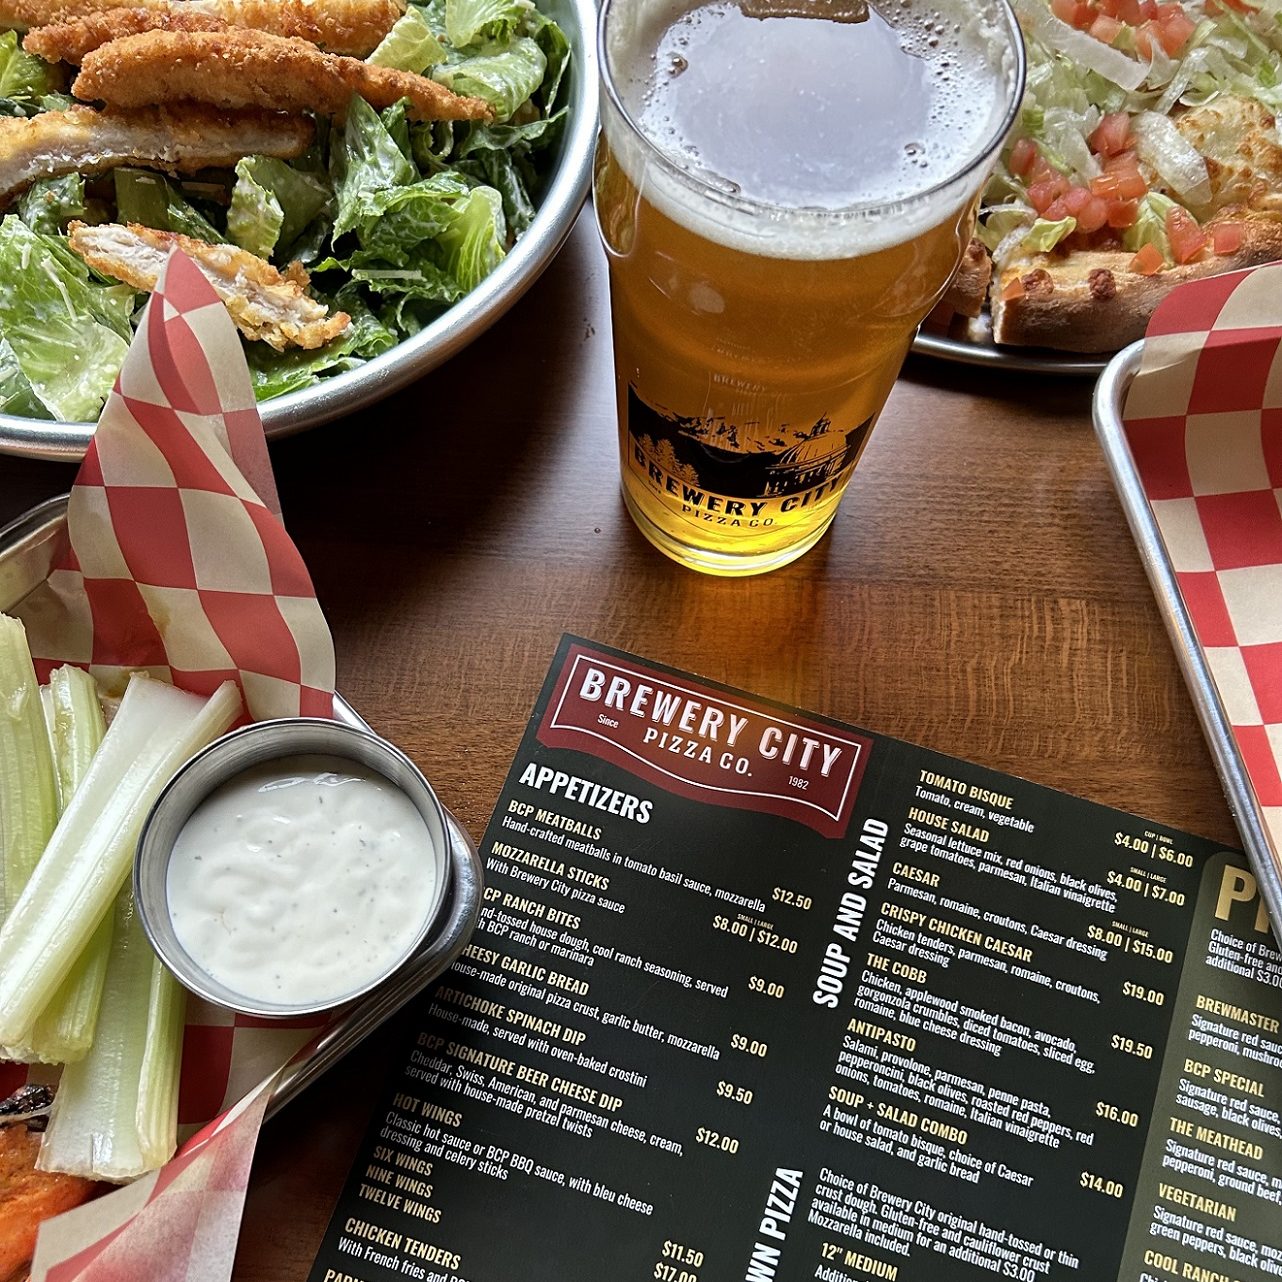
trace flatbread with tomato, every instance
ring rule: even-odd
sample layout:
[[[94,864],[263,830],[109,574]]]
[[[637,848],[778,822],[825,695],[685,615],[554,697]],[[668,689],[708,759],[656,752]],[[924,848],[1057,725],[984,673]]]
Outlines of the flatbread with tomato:
[[[983,198],[978,235],[945,301],[960,315],[978,315],[977,298],[985,295],[997,344],[1046,347],[1081,353],[1111,352],[1142,336],[1155,305],[1182,282],[1282,258],[1282,152],[1275,113],[1282,108],[1282,21],[1240,0],[1015,0],[1029,54],[1029,82],[1023,110]]]

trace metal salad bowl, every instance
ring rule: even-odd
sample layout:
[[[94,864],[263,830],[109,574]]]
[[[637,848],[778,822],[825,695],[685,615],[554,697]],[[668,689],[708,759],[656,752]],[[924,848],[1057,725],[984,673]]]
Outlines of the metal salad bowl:
[[[588,192],[597,127],[597,77],[594,38],[596,19],[595,0],[539,0],[539,7],[563,28],[573,53],[566,74],[570,86],[569,115],[535,219],[498,267],[478,286],[419,333],[352,370],[322,379],[312,386],[258,403],[267,438],[289,436],[371,405],[441,365],[485,331],[519,299],[547,267],[570,232]],[[0,414],[0,453],[64,462],[80,460],[86,451],[96,425]]]

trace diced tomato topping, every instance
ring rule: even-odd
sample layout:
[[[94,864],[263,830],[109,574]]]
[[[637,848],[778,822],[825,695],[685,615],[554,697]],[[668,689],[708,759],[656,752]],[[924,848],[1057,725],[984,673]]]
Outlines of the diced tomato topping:
[[[1137,153],[1129,148],[1103,158],[1103,168],[1108,173],[1139,172],[1139,165]]]
[[[1046,219],[1053,222],[1057,222],[1071,215],[1065,205],[1063,197],[1056,197],[1041,215]]]
[[[1001,289],[1001,297],[1003,301],[1011,301],[1023,297],[1026,291],[1020,276],[1015,276]]]
[[[1044,159],[1039,152],[1036,157],[1027,178],[1030,183],[1053,181],[1058,176],[1058,172]]]
[[[1108,210],[1107,221],[1109,226],[1115,229],[1124,229],[1133,226],[1138,216],[1138,200],[1118,200],[1114,199],[1107,202]]]
[[[1068,182],[1057,174],[1056,178],[1031,184],[1028,191],[1029,201],[1040,215],[1048,216],[1047,212],[1053,204],[1068,188]]]
[[[1068,214],[1076,218],[1093,198],[1091,192],[1083,187],[1074,186],[1069,189],[1059,200]]]
[[[1190,32],[1196,28],[1196,24],[1187,14],[1182,4],[1175,1],[1157,4],[1156,20],[1163,26],[1171,26],[1182,29],[1187,28]]]
[[[1111,45],[1118,35],[1123,30],[1124,24],[1118,20],[1106,14],[1100,13],[1095,16],[1088,30],[1090,35],[1104,43]]]
[[[1148,192],[1148,184],[1136,169],[1134,173],[1124,172],[1117,175],[1118,184],[1117,195],[1121,200],[1134,200],[1140,198]]]
[[[1207,14],[1214,16],[1222,12],[1226,7],[1241,13],[1249,14],[1258,12],[1258,6],[1252,5],[1243,0],[1206,0],[1205,7]]]
[[[1146,275],[1152,275],[1161,271],[1166,263],[1161,252],[1155,245],[1148,243],[1141,247],[1129,264],[1131,271]]]
[[[1127,112],[1118,112],[1105,114],[1099,124],[1091,134],[1088,140],[1090,146],[1097,153],[1104,156],[1111,156],[1124,152],[1130,144],[1130,120]]]
[[[1108,215],[1108,203],[1097,196],[1090,196],[1089,200],[1077,215],[1077,229],[1082,232],[1089,233],[1097,231],[1107,223]]]
[[[1135,200],[1143,196],[1147,190],[1147,184],[1141,175],[1136,172],[1107,172],[1091,180],[1090,187],[1093,194],[1108,200]]]
[[[1145,22],[1135,32],[1135,43],[1136,51],[1141,58],[1151,61],[1154,57],[1155,50],[1162,48],[1162,29],[1156,21],[1151,20]]]
[[[1175,57],[1182,49],[1196,29],[1196,25],[1185,13],[1178,3],[1166,3],[1158,6],[1157,22],[1159,39],[1165,52],[1170,56]]]
[[[1117,17],[1118,11],[1118,0],[1098,0],[1098,6],[1101,13],[1111,17]]]
[[[1097,196],[1103,196],[1105,200],[1138,200],[1150,188],[1137,171],[1133,173],[1101,173],[1099,178],[1091,178],[1091,190]]]
[[[1011,172],[1017,176],[1027,178],[1030,174],[1039,158],[1038,146],[1029,138],[1022,137],[1016,141],[1012,148],[1008,163]]]
[[[1216,255],[1226,255],[1234,253],[1241,247],[1244,237],[1244,228],[1240,223],[1230,222],[1224,222],[1216,225],[1211,229],[1212,245]]]
[[[1086,0],[1052,0],[1052,12],[1062,21],[1078,28],[1084,29],[1089,26],[1095,15],[1095,11]]]
[[[1147,16],[1144,12],[1142,0],[1118,0],[1112,15],[1118,18],[1128,25],[1137,26],[1144,22]]]
[[[1140,8],[1142,16],[1146,20],[1158,17],[1158,0],[1140,0]]]
[[[1182,208],[1177,206],[1168,212],[1166,218],[1166,228],[1171,247],[1172,256],[1176,263],[1183,264],[1193,261],[1205,248],[1208,238],[1192,215]]]

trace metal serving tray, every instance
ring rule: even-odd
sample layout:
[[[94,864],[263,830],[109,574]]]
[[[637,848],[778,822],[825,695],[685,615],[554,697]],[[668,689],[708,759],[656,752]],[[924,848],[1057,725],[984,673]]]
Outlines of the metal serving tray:
[[[551,261],[572,228],[589,189],[597,128],[596,11],[594,0],[539,0],[540,9],[562,26],[573,51],[567,74],[570,110],[553,173],[537,202],[539,209],[530,227],[491,275],[420,333],[356,368],[298,391],[260,403],[259,409],[268,439],[291,435],[373,404],[442,364],[487,329],[525,293]],[[75,461],[84,456],[95,424],[43,420],[0,414],[0,452],[48,460]]]
[[[1002,347],[995,344],[990,337],[960,338],[927,331],[919,331],[912,344],[912,352],[951,362],[1015,372],[1031,372],[1073,377],[1096,377],[1108,363],[1108,356],[1086,355],[1042,349]]]
[[[1122,416],[1127,392],[1140,367],[1143,342],[1135,342],[1112,358],[1097,384],[1093,402],[1094,425],[1129,524],[1171,638],[1235,820],[1275,928],[1282,928],[1282,868],[1269,840],[1244,763],[1195,630],[1127,441]]]
[[[448,920],[444,931],[382,985],[346,1009],[295,1055],[278,1080],[268,1107],[268,1115],[282,1107],[418,993],[444,973],[468,943],[479,916],[482,885],[482,866],[470,837],[447,808],[444,812],[450,836],[451,882],[444,908]],[[64,494],[35,507],[0,530],[0,611],[14,608],[48,576],[65,530],[67,498]],[[368,731],[370,727],[343,698],[335,695],[336,718]]]

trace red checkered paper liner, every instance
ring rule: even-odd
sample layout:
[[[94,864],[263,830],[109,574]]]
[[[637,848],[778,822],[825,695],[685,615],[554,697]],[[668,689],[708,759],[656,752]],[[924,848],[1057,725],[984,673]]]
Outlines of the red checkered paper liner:
[[[1276,861],[1282,848],[1282,263],[1193,282],[1176,289],[1154,312],[1144,344],[1141,367],[1126,398],[1123,422],[1135,464],[1249,778]]]
[[[240,340],[209,282],[189,257],[174,253],[155,289],[69,497],[66,542],[46,583],[19,607],[40,679],[64,662],[87,668],[107,690],[122,690],[131,672],[143,671],[204,695],[230,678],[240,686],[250,718],[333,715],[334,659],[332,640],[302,558],[283,527],[263,433]],[[184,1134],[201,1130],[163,1170],[42,1226],[34,1282],[225,1281],[230,1275],[250,1161],[264,1109],[278,1071],[319,1031],[317,1023],[267,1021],[238,1016],[191,998],[188,1004],[178,1118]]]

